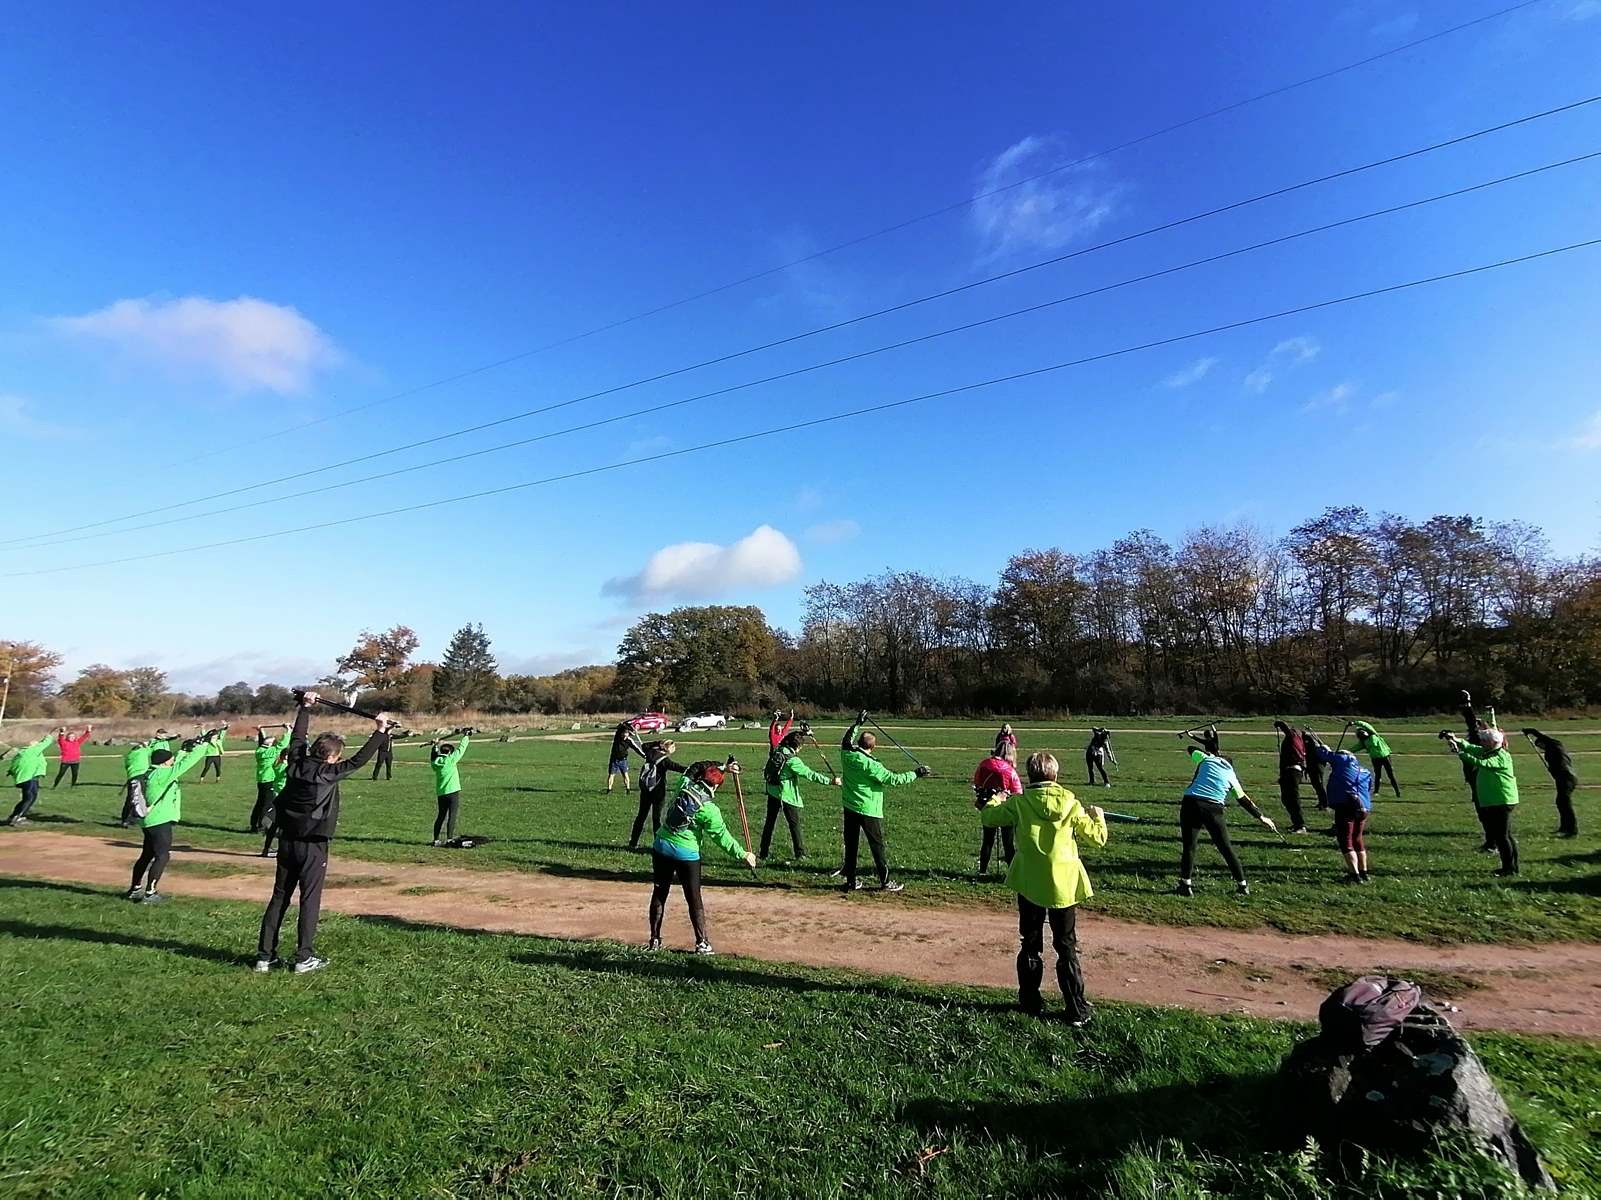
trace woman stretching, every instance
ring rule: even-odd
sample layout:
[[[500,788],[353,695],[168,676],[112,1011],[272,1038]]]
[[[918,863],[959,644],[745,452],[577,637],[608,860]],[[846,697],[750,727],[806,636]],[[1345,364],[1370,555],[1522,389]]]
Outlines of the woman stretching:
[[[660,950],[662,923],[667,899],[675,881],[682,886],[696,940],[694,952],[702,956],[715,953],[709,942],[701,896],[701,839],[708,836],[729,855],[754,869],[757,861],[755,854],[742,847],[729,832],[713,797],[725,777],[725,769],[708,760],[690,766],[653,844],[653,889],[649,908],[650,936],[648,949]],[[739,764],[731,756],[725,765],[727,771],[738,773]]]
[[[686,768],[672,760],[671,756],[676,750],[676,742],[669,740],[651,741],[643,746],[646,761],[639,774],[640,791],[638,808],[628,845],[629,850],[636,849],[648,814],[650,818],[653,836],[659,831],[669,772],[683,774]]]

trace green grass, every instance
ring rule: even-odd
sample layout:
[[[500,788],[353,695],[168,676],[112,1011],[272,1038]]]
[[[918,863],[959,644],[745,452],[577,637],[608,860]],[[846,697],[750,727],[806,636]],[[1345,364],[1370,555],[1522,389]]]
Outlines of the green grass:
[[[1601,864],[1591,790],[1580,791],[1581,839],[1556,840],[1552,787],[1537,756],[1515,743],[1525,801],[1518,816],[1524,875],[1515,881],[1493,879],[1494,858],[1477,854],[1479,830],[1456,763],[1439,749],[1438,722],[1387,723],[1405,795],[1378,798],[1369,838],[1376,881],[1370,888],[1348,889],[1330,838],[1318,834],[1294,839],[1290,848],[1234,810],[1231,827],[1256,894],[1236,900],[1216,853],[1203,843],[1198,857],[1200,894],[1188,902],[1170,894],[1177,863],[1176,803],[1190,772],[1171,732],[1119,734],[1114,789],[1081,788],[1083,735],[1052,727],[1018,726],[1024,749],[1054,748],[1063,762],[1064,780],[1085,798],[1142,817],[1142,825],[1114,825],[1108,848],[1085,851],[1101,912],[1149,922],[1274,928],[1291,932],[1341,932],[1448,941],[1601,940]],[[471,852],[429,848],[435,804],[421,746],[402,746],[393,781],[373,783],[363,773],[345,785],[339,840],[341,858],[530,871],[603,879],[641,879],[647,862],[623,848],[635,809],[632,795],[601,796],[608,740],[575,743],[543,735],[511,743],[479,742],[463,761],[463,832],[492,839]],[[909,885],[902,902],[1006,905],[1008,893],[997,883],[973,879],[979,833],[967,780],[994,733],[992,723],[934,722],[892,726],[892,731],[939,772],[935,778],[890,793],[886,832],[896,875]],[[240,832],[254,797],[250,760],[232,756],[224,783],[186,784],[180,844],[258,850],[260,841]],[[77,792],[44,790],[37,827],[104,835],[119,803],[120,763],[113,758],[92,758]],[[769,885],[821,894],[839,863],[841,815],[836,792],[812,786],[804,815],[812,859],[794,866],[771,863],[762,871]],[[765,812],[759,770],[767,749],[764,730],[679,735],[679,761],[737,753],[748,766],[745,791],[754,836]],[[1273,738],[1228,733],[1223,746],[1266,811],[1280,818]],[[1566,733],[1582,775],[1594,780],[1601,758],[1601,736]],[[742,870],[719,857],[707,867],[712,884],[743,882]],[[737,804],[726,784],[721,805],[739,837]],[[838,765],[837,729],[822,731],[827,755]],[[892,767],[905,765],[899,751],[885,744],[879,756]],[[774,847],[787,856],[787,834],[781,821]],[[0,830],[4,836],[27,837],[29,830]]]
[[[1341,1183],[1279,1123],[1288,1111],[1271,1074],[1301,1030],[1288,1024],[1107,1004],[1086,1033],[1020,1016],[1001,991],[932,988],[740,961],[438,929],[329,913],[319,943],[334,965],[319,976],[254,975],[245,969],[260,912],[255,906],[182,898],[155,910],[121,903],[111,890],[0,878],[0,1192],[17,1197],[402,1195],[921,1196],[1403,1197],[1515,1195],[1502,1176],[1464,1157],[1370,1166]],[[1540,1039],[1476,1037],[1475,1044],[1559,1176],[1579,1193],[1601,1174],[1601,1048]]]

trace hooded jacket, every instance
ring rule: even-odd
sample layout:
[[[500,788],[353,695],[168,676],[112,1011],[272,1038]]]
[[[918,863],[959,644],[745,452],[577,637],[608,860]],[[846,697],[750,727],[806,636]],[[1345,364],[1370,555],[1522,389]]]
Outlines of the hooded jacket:
[[[297,714],[291,733],[286,783],[276,805],[282,837],[299,840],[324,841],[331,839],[337,824],[339,808],[339,782],[363,766],[390,735],[376,731],[353,757],[334,763],[327,763],[310,758],[307,736],[311,708],[302,705]]]
[[[1458,757],[1466,764],[1475,768],[1474,797],[1476,805],[1482,808],[1515,806],[1520,802],[1512,754],[1504,747],[1494,751],[1479,746],[1463,744],[1458,752]]]
[[[52,732],[37,741],[17,749],[8,769],[13,782],[19,787],[46,774],[47,769],[45,755],[48,748],[55,740],[55,736]]]
[[[1073,906],[1094,895],[1087,873],[1079,857],[1077,836],[1100,848],[1109,840],[1105,817],[1093,818],[1072,791],[1055,782],[1031,783],[1021,794],[990,802],[980,813],[984,826],[1016,826],[1016,852],[1006,878],[1007,885],[1032,904],[1049,909]]]

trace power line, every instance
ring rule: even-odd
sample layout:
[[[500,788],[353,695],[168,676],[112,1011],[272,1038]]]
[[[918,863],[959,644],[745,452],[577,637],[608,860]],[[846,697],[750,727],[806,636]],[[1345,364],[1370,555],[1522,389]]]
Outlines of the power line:
[[[701,401],[792,378],[1027,315],[1322,233],[1475,193],[1510,182],[1524,180],[1554,170],[1601,158],[1601,149],[1471,185],[1327,223],[951,327],[674,400],[492,446],[382,472],[212,510],[126,527],[59,538],[52,544],[59,545],[116,536],[224,515],[401,476],[667,411]]]
[[[692,304],[968,207],[975,202],[1013,190],[1249,106],[1324,81],[1533,6],[1543,0],[1522,1],[1323,72],[1294,81],[1142,134],[1101,150],[1056,165],[1038,173],[947,204],[791,260],[563,338],[360,404],[257,438],[179,461],[184,464],[277,438],[383,404],[405,399]]]
[[[146,551],[122,558],[2,574],[0,578],[18,578],[113,566],[245,544],[418,512],[681,457],[903,408],[930,400],[959,395],[1111,359],[1433,284],[1459,279],[1601,245],[1600,237],[1316,302],[1007,375],[687,447],[522,482],[354,516],[192,546]]]
[[[1013,269],[791,335],[560,401],[381,450],[254,483],[75,526],[0,541],[0,546],[46,540],[134,520],[293,481],[453,439],[594,400],[829,333],[980,288],[1319,185],[1422,156],[1601,102],[1601,93],[1406,151],[1290,184]]]

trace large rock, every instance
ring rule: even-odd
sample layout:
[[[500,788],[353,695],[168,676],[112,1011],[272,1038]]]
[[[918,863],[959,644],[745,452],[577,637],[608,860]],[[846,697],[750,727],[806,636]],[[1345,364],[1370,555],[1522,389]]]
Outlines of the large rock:
[[[1554,1190],[1554,1183],[1476,1054],[1443,1016],[1424,1003],[1411,1014],[1394,1037],[1370,1052],[1341,1054],[1320,1036],[1297,1044],[1280,1067],[1294,1094],[1296,1114],[1308,1122],[1308,1132],[1329,1148],[1348,1141],[1382,1153],[1415,1155],[1427,1152],[1442,1134],[1460,1131],[1520,1175],[1530,1185]]]

